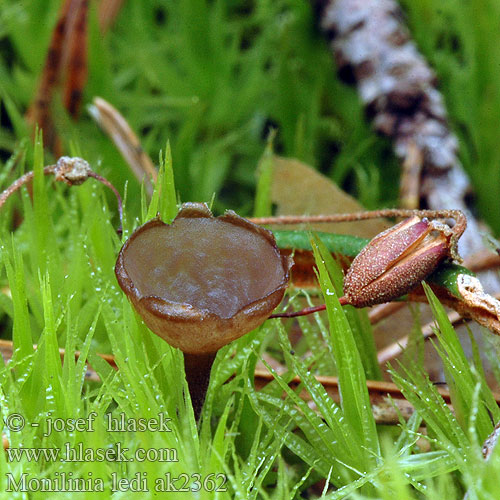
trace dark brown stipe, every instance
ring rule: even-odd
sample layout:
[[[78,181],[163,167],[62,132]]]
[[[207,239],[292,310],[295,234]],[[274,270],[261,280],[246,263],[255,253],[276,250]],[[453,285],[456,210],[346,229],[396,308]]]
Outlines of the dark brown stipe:
[[[184,361],[185,373],[195,418],[198,421],[201,415],[206,393],[209,385],[211,369],[217,353],[197,354],[184,353]]]

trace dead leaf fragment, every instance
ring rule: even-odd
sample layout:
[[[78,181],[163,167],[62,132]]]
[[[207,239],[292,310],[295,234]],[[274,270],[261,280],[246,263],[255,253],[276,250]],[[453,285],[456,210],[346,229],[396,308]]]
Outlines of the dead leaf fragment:
[[[500,422],[495,427],[493,431],[486,439],[483,445],[482,452],[485,459],[488,460],[496,445],[499,439],[500,435]]]
[[[277,205],[277,215],[303,214],[312,215],[358,212],[365,210],[356,200],[338,187],[328,178],[299,160],[275,156],[273,160],[273,178],[271,192],[272,202]],[[308,225],[311,229],[342,234],[356,234],[357,236],[370,238],[386,229],[391,224],[387,224],[382,220],[371,220],[367,221],[347,222],[329,224],[312,224]]]
[[[462,297],[462,307],[468,310],[469,315],[480,324],[486,327],[496,334],[500,336],[500,301],[488,294],[484,292],[483,287],[480,282],[476,277],[464,274],[460,274],[457,279],[457,283],[459,291]]]

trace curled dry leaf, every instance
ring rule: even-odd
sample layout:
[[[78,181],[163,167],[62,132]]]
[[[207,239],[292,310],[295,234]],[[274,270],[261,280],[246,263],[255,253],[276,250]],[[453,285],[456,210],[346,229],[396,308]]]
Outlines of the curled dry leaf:
[[[361,212],[365,210],[357,200],[342,190],[330,179],[320,173],[310,166],[295,159],[273,156],[273,177],[271,193],[271,200],[277,207],[277,215],[304,214],[310,215],[343,213],[350,212]],[[366,221],[348,221],[331,224],[325,223],[317,224],[311,223],[307,225],[308,229],[333,232],[339,234],[354,234],[361,237],[372,237],[387,228],[389,224],[382,219]]]
[[[498,300],[484,292],[483,288],[480,282],[476,277],[464,274],[458,274],[455,285],[457,290],[454,294],[450,290],[452,283],[448,284],[448,287],[437,285],[430,280],[428,282],[433,292],[442,304],[453,309],[463,317],[471,319],[490,330],[493,334],[500,335],[500,316],[495,312],[498,307]],[[408,298],[410,301],[421,302],[427,302],[426,296],[422,287],[420,286],[409,293]]]
[[[483,288],[480,282],[476,277],[464,274],[460,274],[457,279],[458,289],[461,295],[462,303],[462,308],[466,310],[471,317],[479,323],[500,336],[500,301],[488,294],[484,292]]]

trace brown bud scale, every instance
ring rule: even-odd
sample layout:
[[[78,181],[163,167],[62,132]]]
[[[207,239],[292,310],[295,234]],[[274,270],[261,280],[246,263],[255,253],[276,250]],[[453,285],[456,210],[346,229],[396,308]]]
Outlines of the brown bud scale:
[[[371,240],[354,260],[346,275],[344,282],[344,294],[348,303],[358,307],[365,307],[390,301],[407,293],[414,288],[433,271],[443,259],[450,255],[450,235],[439,226],[420,217],[414,216],[381,233]]]

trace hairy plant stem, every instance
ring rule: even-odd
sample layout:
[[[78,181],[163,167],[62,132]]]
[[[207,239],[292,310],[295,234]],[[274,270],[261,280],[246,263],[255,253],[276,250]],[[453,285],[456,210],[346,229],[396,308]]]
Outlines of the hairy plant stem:
[[[43,168],[43,175],[55,175],[56,181],[61,181],[71,186],[80,184],[90,177],[95,179],[111,189],[117,199],[117,203],[120,221],[120,225],[117,231],[120,235],[122,231],[123,215],[123,206],[121,197],[118,191],[112,183],[92,170],[86,161],[78,158],[61,157],[55,165],[50,165]],[[0,194],[0,210],[11,195],[33,179],[34,175],[34,171],[30,171],[19,178],[15,181]]]
[[[454,219],[455,223],[450,230],[450,252],[452,257],[457,260],[461,260],[456,251],[457,242],[467,226],[467,220],[463,212],[459,210],[422,210],[400,209],[384,209],[380,210],[342,214],[302,216],[286,216],[255,218],[251,222],[264,225],[281,224],[311,223],[326,222],[330,223],[335,222],[357,221],[383,217],[410,217],[414,216],[439,219]],[[277,313],[270,316],[270,319],[279,318],[292,318],[306,315],[321,311],[326,309],[326,304],[305,308],[299,311],[284,313]],[[345,305],[349,303],[345,296],[339,298],[341,305]]]
[[[458,240],[466,229],[467,221],[465,214],[460,210],[424,210],[402,209],[380,209],[382,210],[369,211],[341,214],[318,215],[302,216],[277,216],[254,218],[249,219],[252,223],[263,225],[285,225],[307,223],[328,223],[358,221],[376,218],[393,217],[409,217],[416,216],[437,219],[454,219],[455,223],[450,230],[452,234],[450,241],[450,245],[452,249],[456,247]]]
[[[117,230],[117,233],[121,234],[123,226],[123,208],[121,196],[115,186],[109,181],[107,179],[92,171],[87,174],[103,184],[110,189],[114,194],[117,200],[117,206],[119,214],[120,224]]]

